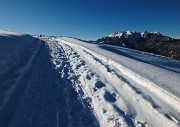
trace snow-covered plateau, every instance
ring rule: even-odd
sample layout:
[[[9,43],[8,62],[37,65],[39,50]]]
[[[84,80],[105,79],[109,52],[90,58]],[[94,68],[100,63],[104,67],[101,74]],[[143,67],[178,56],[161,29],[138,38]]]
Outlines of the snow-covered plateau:
[[[87,42],[68,37],[33,37],[29,35],[1,30],[0,33],[0,127],[180,127],[180,61],[175,60],[155,54],[138,51],[126,48],[113,46],[94,42]]]

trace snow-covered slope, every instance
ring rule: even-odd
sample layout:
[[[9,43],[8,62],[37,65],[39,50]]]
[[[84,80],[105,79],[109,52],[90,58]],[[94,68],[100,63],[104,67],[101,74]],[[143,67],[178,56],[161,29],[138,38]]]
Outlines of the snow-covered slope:
[[[84,42],[80,40],[66,37],[43,37],[36,39],[28,35],[17,33],[13,33],[5,31],[1,31],[0,40],[0,102],[0,126],[7,127],[17,127],[21,126],[32,127],[94,127],[176,127],[180,126],[180,83],[180,62],[164,57],[156,55],[124,48],[102,44]]]
[[[107,58],[117,62],[122,65],[134,72],[153,82],[163,88],[174,94],[178,97],[180,97],[180,93],[178,88],[180,87],[180,83],[179,85],[180,80],[179,76],[180,72],[180,61],[173,60],[169,58],[158,55],[153,54],[139,51],[133,50],[126,48],[102,44],[97,44],[87,43],[71,38],[62,37],[61,39],[84,46],[100,55],[107,57]]]
[[[0,34],[0,62],[1,70],[0,75],[4,74],[10,67],[9,66],[13,65],[19,59],[22,54],[26,49],[28,47],[33,44],[34,38],[31,37],[27,35],[13,32],[3,31],[1,29]]]
[[[87,43],[71,38],[67,38],[63,37],[58,39],[60,45],[62,45],[67,55],[70,60],[75,72],[80,76],[80,81],[85,92],[92,101],[92,106],[96,115],[99,120],[101,126],[116,126],[120,125],[129,126],[175,126],[175,123],[179,124],[180,116],[179,117],[180,107],[179,109],[180,101],[179,97],[180,81],[179,75],[180,69],[180,61],[174,61],[165,57],[155,55],[123,48],[116,47],[105,45],[100,45]],[[155,123],[152,121],[156,121]]]
[[[62,49],[58,49],[50,50],[49,47],[54,48],[50,44],[41,40],[36,39],[29,35],[16,33],[15,32],[1,31],[0,40],[0,127],[43,127],[92,127],[99,126],[95,118],[88,107],[88,103],[84,100],[84,104],[77,98],[79,97],[71,84],[72,84],[68,78],[68,74],[70,70],[70,68],[64,53]],[[59,67],[58,70],[54,67],[53,61],[55,57],[58,57],[57,62],[62,63],[64,66]]]
[[[38,48],[37,39],[34,38],[29,35],[24,34],[0,30],[0,107],[4,105],[7,101],[12,92],[18,83],[21,77],[23,76],[26,69],[30,65],[35,53]]]
[[[22,36],[24,34],[22,33],[15,32],[4,30],[0,30],[0,35],[3,36]]]

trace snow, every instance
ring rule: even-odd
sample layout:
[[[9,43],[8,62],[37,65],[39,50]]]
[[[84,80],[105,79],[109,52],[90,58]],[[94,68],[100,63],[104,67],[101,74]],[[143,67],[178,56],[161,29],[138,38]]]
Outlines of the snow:
[[[109,35],[106,36],[109,37],[117,37],[121,38],[123,35],[126,39],[127,38],[132,35],[132,33],[134,34],[136,38],[140,38],[143,37],[143,33],[137,32],[136,31],[130,32],[132,31],[127,30],[129,31],[124,32],[126,31],[116,32],[115,32]]]
[[[127,33],[127,35],[132,35],[132,34],[129,30],[125,33]]]
[[[131,55],[134,56],[138,54],[141,55],[137,57],[145,57],[146,62],[135,60],[134,61],[131,57],[124,59],[124,57],[108,51],[111,46],[104,50],[101,45],[87,43],[71,38],[67,38],[63,37],[58,39],[57,39],[60,43],[65,48],[69,46],[69,52],[76,51],[72,54],[79,54],[81,58],[87,65],[90,70],[94,73],[96,72],[97,74],[96,78],[105,84],[102,88],[98,89],[98,95],[91,91],[97,88],[92,85],[97,83],[89,83],[85,80],[87,76],[87,72],[81,72],[83,77],[81,81],[85,90],[88,93],[89,97],[97,101],[92,102],[92,106],[96,115],[100,122],[100,126],[117,126],[120,124],[125,126],[129,124],[129,122],[138,127],[137,123],[143,123],[140,121],[146,121],[141,125],[158,126],[177,126],[168,120],[171,120],[178,124],[180,118],[179,114],[180,110],[179,87],[179,61],[170,60],[164,57],[158,56],[152,54],[140,52],[130,50],[126,51]],[[157,64],[154,60],[158,60],[159,63],[162,62],[169,62],[168,66],[161,67],[161,64]],[[108,113],[107,115],[100,112],[99,113],[99,109],[105,109]],[[75,60],[71,60],[73,61],[72,65],[79,66],[79,64],[74,62]],[[109,107],[107,102],[113,103],[112,106],[114,107]],[[117,113],[117,109],[120,110],[121,114],[119,117]],[[155,75],[156,77],[158,74],[158,78],[155,79],[151,78]],[[128,50],[119,48],[120,51]],[[77,71],[77,67],[74,67],[74,71]],[[169,88],[169,84],[173,86],[172,88]],[[104,93],[108,93],[107,97],[102,95],[107,95]],[[72,59],[77,58],[74,56],[72,56]],[[129,116],[123,115],[124,114],[129,114]],[[156,70],[156,74],[152,72]],[[112,121],[108,121],[108,119],[112,119]],[[143,70],[146,70],[143,75]],[[78,71],[78,76],[81,71]],[[110,114],[113,114],[113,119]],[[151,122],[156,120],[156,123]],[[67,55],[71,57],[71,54]],[[169,117],[173,115],[173,118]],[[161,83],[164,84],[162,87]],[[164,75],[166,79],[168,80],[164,79]],[[129,112],[132,110],[134,112]]]
[[[0,35],[3,36],[13,36],[11,35],[20,36],[24,34],[22,33],[15,32],[4,30],[0,30]]]
[[[137,39],[143,38],[147,38],[146,34],[150,33],[151,34],[156,34],[160,35],[160,33],[156,31],[157,32],[150,32],[144,31],[146,32],[140,32],[132,31],[132,32],[128,30],[129,31],[125,31],[115,32],[111,34],[107,35],[107,37],[117,37],[121,38],[123,36],[128,39],[128,38],[131,39],[129,37],[133,36]]]
[[[116,32],[114,33],[106,36],[111,37],[119,37],[119,38],[123,36],[125,33],[126,32]]]
[[[81,101],[79,100],[78,95],[75,91],[72,84],[75,84],[70,81],[69,76],[74,76],[68,74],[71,69],[68,62],[62,49],[57,49],[54,45],[49,42],[47,43],[43,41],[32,37],[28,35],[16,36],[9,34],[8,37],[6,36],[1,37],[0,46],[6,47],[7,51],[1,51],[1,55],[3,56],[7,54],[14,55],[12,56],[17,60],[9,59],[5,57],[0,57],[0,61],[10,62],[10,65],[6,68],[3,67],[8,65],[1,65],[0,70],[4,70],[4,73],[1,72],[0,81],[0,97],[1,101],[0,108],[0,127],[17,127],[21,126],[32,127],[55,127],[59,126],[64,127],[70,127],[75,126],[80,127],[84,127],[88,125],[89,127],[96,126],[98,127],[96,120],[88,107],[88,103],[84,101],[83,106]],[[57,67],[52,63],[56,62],[60,65]]]
[[[33,55],[32,55],[36,50],[37,47],[34,42],[37,40],[29,35],[18,33],[13,32],[5,31],[0,30],[0,82],[1,94],[0,92],[1,98],[0,107],[6,103],[9,97],[16,86],[16,85],[25,71],[28,66],[30,65]],[[28,59],[28,63],[27,61],[26,59]],[[27,62],[27,64],[24,63]],[[21,64],[21,68],[20,66]]]
[[[61,39],[66,40],[73,43],[79,44],[95,52],[100,55],[104,56],[113,60],[119,63],[134,72],[151,81],[156,84],[160,85],[163,88],[174,94],[179,97],[180,97],[180,93],[178,88],[180,87],[180,84],[177,83],[180,82],[179,74],[180,72],[180,62],[178,61],[172,60],[169,58],[164,57],[159,55],[156,55],[149,53],[133,50],[125,48],[113,46],[102,44],[94,44],[82,42],[75,39],[71,38],[62,37]],[[168,85],[171,84],[171,86]]]
[[[35,39],[31,36],[23,34],[5,31],[1,31],[0,38],[0,97],[1,101],[0,106],[0,126],[18,127],[23,126],[32,127],[30,126],[72,127],[76,126],[81,127],[140,127],[178,127],[180,124],[180,90],[180,62],[169,58],[153,54],[133,50],[125,48],[96,43],[86,42],[77,39],[65,37],[44,37]]]

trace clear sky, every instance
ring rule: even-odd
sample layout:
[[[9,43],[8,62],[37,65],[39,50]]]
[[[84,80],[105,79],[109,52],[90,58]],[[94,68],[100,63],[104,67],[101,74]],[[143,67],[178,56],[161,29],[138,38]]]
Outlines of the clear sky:
[[[180,0],[0,0],[0,29],[7,29],[13,31],[15,31],[32,34],[39,34],[41,33],[49,35],[56,35],[69,36],[89,40],[96,40],[96,39],[116,31],[126,31],[128,30],[133,31],[148,31],[152,32],[157,31],[161,32],[163,34],[173,37],[180,38]]]

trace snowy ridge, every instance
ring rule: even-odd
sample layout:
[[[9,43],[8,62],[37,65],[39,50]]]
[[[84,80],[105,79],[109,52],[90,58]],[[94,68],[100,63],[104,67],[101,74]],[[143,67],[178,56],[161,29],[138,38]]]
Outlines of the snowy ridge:
[[[21,33],[15,32],[4,30],[0,30],[0,35],[3,36],[10,36],[14,35],[15,36],[21,36],[25,34]]]
[[[6,104],[6,103],[10,97],[11,94],[17,86],[21,80],[24,76],[26,72],[31,65],[33,60],[34,60],[36,55],[40,48],[42,44],[41,44],[40,40],[38,40],[29,35],[13,32],[8,31],[0,30],[0,87],[1,91],[0,95],[2,99],[0,105],[0,107]],[[3,85],[7,87],[4,89]]]
[[[125,38],[129,38],[129,36],[133,36],[137,39],[144,38],[146,38],[146,35],[149,34],[158,34],[158,35],[161,33],[157,32],[150,32],[144,31],[146,32],[140,32],[132,31],[132,32],[128,30],[129,31],[125,31],[115,32],[111,34],[107,35],[107,37],[116,37],[120,38],[124,36]]]
[[[74,62],[77,64],[72,64],[72,66],[75,66],[73,70],[79,74],[83,78],[79,78],[81,82],[85,86],[81,86],[88,94],[91,99],[92,97],[92,105],[94,112],[99,120],[101,126],[119,126],[117,125],[132,126],[128,124],[137,125],[142,123],[136,119],[141,118],[146,119],[144,125],[150,125],[154,123],[149,122],[153,119],[153,115],[156,114],[158,117],[157,121],[160,121],[155,126],[159,125],[168,126],[175,126],[175,123],[179,123],[174,116],[170,114],[161,114],[164,107],[163,105],[158,106],[157,105],[158,109],[154,108],[156,104],[154,100],[145,98],[142,93],[138,94],[138,90],[137,90],[129,84],[118,74],[121,71],[125,75],[129,77],[135,82],[140,83],[138,84],[145,83],[146,85],[146,89],[154,94],[157,91],[153,91],[154,87],[152,83],[140,77],[138,79],[138,75],[133,73],[116,62],[98,55],[90,50],[86,48],[60,39],[57,41],[64,43],[63,46],[67,51],[66,51],[69,57],[70,61]],[[93,69],[92,64],[98,72],[98,76],[96,77],[101,77],[101,83],[100,87],[91,88],[89,85],[93,83],[88,83],[87,75],[77,70],[77,66],[81,66],[77,63],[73,59],[77,56],[71,56],[72,51],[76,51],[82,57],[80,61],[85,60],[88,64],[86,65],[91,65],[91,69]],[[149,114],[153,113],[151,119],[150,117],[142,116],[138,113],[140,109],[138,108],[137,100],[143,105],[150,110]],[[175,106],[173,106],[179,113],[179,109],[177,106],[179,103],[179,98],[175,97],[169,93],[165,96],[170,99],[174,99]],[[113,114],[114,118],[111,118],[111,115],[105,115],[102,111],[102,113],[98,110],[101,105],[109,106],[108,101],[114,104],[108,108],[106,107],[101,107],[102,109],[106,109],[107,113]],[[163,103],[164,99],[166,102],[164,103],[169,103],[165,98],[161,98],[162,96],[157,95]],[[161,92],[163,95],[167,93],[163,91],[155,86],[156,90]],[[167,119],[166,115],[168,115],[171,119],[174,119],[174,123]],[[120,117],[115,113],[121,109],[120,113],[122,117]],[[123,92],[126,93],[121,93],[117,87],[123,88]],[[129,115],[125,115],[126,113],[128,114],[129,110],[136,111],[133,113],[132,111]],[[94,94],[96,93],[91,91],[98,91],[98,95]],[[132,94],[135,98],[133,101],[131,98]],[[133,91],[129,93],[125,92],[126,90]],[[99,100],[95,102],[95,98],[99,98]],[[107,119],[111,119],[113,120],[108,122]],[[128,100],[126,96],[129,95],[129,99]],[[124,104],[121,103],[122,99],[125,104]],[[150,88],[148,84],[152,84]],[[130,107],[126,105],[126,103],[131,106]],[[141,82],[136,82],[140,79]],[[127,106],[121,107],[122,105],[125,105]],[[98,105],[98,103],[104,103]],[[113,78],[114,81],[110,80]],[[105,91],[101,89],[106,89]],[[99,102],[100,100],[102,100],[102,102]],[[168,104],[171,106],[173,104]],[[103,123],[101,122],[103,118]],[[106,124],[103,124],[105,122],[106,120]],[[119,84],[120,86],[115,85]],[[137,106],[132,106],[132,105],[136,105]],[[134,75],[135,79],[133,79]],[[105,99],[104,102],[103,98]],[[126,108],[128,107],[131,109]],[[122,111],[125,110],[127,111]]]

